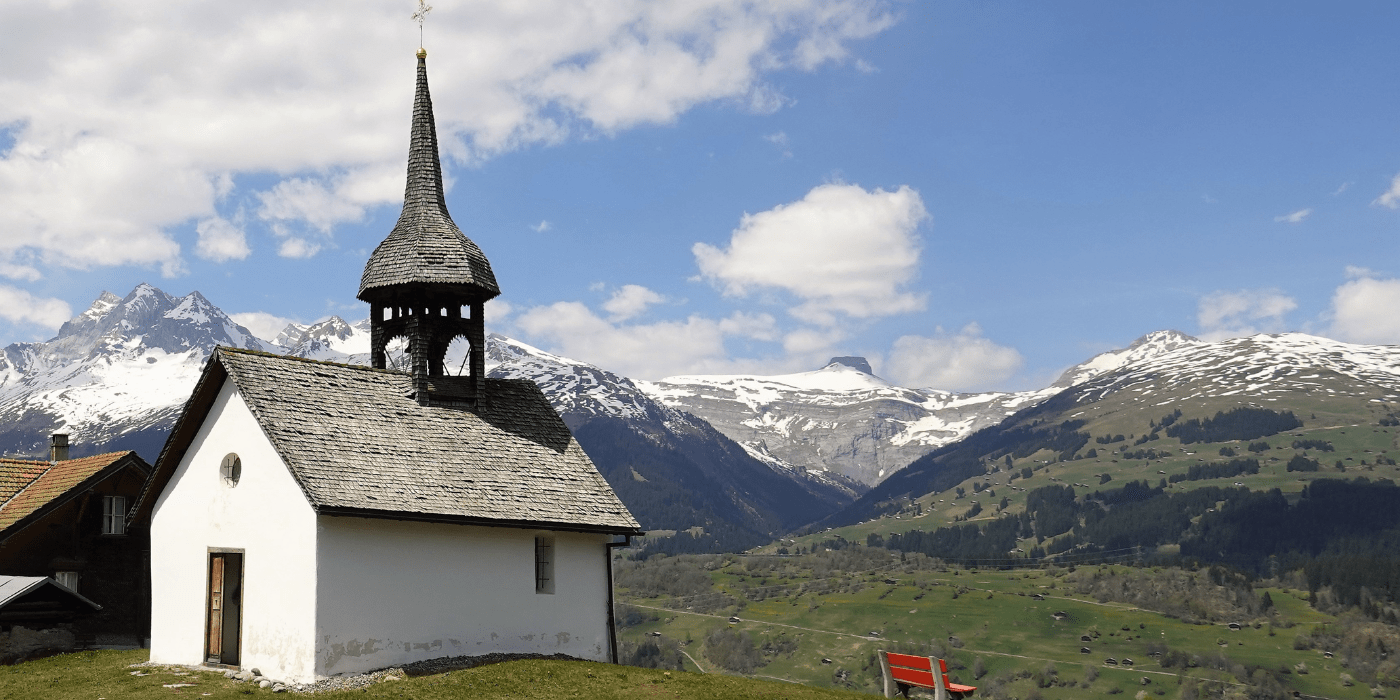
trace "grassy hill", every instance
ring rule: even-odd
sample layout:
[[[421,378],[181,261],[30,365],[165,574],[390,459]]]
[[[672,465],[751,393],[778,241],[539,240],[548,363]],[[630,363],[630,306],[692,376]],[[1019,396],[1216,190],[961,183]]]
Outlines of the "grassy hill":
[[[778,542],[762,551],[809,546],[835,536],[862,542],[871,532],[884,536],[917,528],[931,530],[967,519],[987,523],[999,513],[1023,513],[1029,492],[1050,484],[1074,484],[1078,495],[1140,479],[1156,485],[1166,478],[1172,491],[1241,484],[1253,490],[1279,489],[1293,498],[1314,478],[1397,478],[1400,470],[1390,462],[1400,455],[1399,398],[1391,382],[1326,370],[1298,367],[1269,370],[1241,361],[1239,367],[1215,367],[1212,371],[1170,372],[1160,368],[1132,369],[1107,375],[1070,389],[997,425],[923,457],[880,484],[847,509],[831,517],[792,542]],[[1209,421],[1219,413],[1250,408],[1293,414],[1303,425],[1264,437],[1186,441],[1162,428],[1164,417],[1178,425],[1192,421]],[[1259,473],[1193,481],[1171,481],[1172,475],[1186,475],[1193,466],[1230,461],[1235,458],[1255,458],[1261,463]],[[1319,462],[1321,471],[1289,472],[1286,465],[1298,454]],[[1262,390],[1258,373],[1266,371],[1292,374]]]
[[[624,601],[622,634],[633,653],[647,643],[676,651],[685,669],[786,679],[812,685],[878,693],[880,673],[874,654],[879,649],[929,653],[949,659],[956,680],[979,686],[979,697],[1055,700],[1121,694],[1139,698],[1282,697],[1296,691],[1304,695],[1361,700],[1400,686],[1386,652],[1400,642],[1400,629],[1347,616],[1332,616],[1309,607],[1305,590],[1276,586],[1251,589],[1243,579],[1216,572],[1111,566],[1009,571],[950,568],[916,555],[902,557],[875,548],[855,547],[847,550],[789,557],[745,556],[684,557],[627,564],[619,572],[620,600]]]
[[[857,697],[853,693],[754,679],[652,670],[586,662],[541,660],[508,662],[447,673],[413,677],[397,675],[363,689],[319,693],[311,697],[327,700],[344,700],[348,698],[412,698],[426,700],[451,700],[470,698],[579,698],[624,699],[666,697],[675,698],[779,698],[799,700],[820,700]],[[149,654],[145,651],[96,651],[62,655],[0,668],[0,698],[47,700],[137,700],[178,697],[208,697],[217,700],[288,697],[231,680],[216,672],[194,672],[179,668],[129,668],[130,664],[144,662]]]

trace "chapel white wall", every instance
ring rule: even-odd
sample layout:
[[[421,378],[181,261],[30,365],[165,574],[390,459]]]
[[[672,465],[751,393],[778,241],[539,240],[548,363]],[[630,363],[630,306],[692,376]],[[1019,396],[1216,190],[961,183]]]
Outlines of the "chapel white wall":
[[[601,535],[341,517],[321,516],[318,523],[317,638],[316,674],[324,676],[358,672],[437,657],[498,652],[562,653],[603,662],[609,658],[608,595],[605,537]],[[545,535],[555,537],[555,593],[536,594],[534,580],[534,536]]]
[[[291,681],[311,681],[315,672],[315,617],[316,515],[231,381],[225,381],[208,415],[154,507],[151,529],[152,602],[151,661],[163,663],[195,664],[204,662],[209,547],[244,549],[244,579],[242,604],[241,667],[257,668],[269,677]],[[227,487],[220,476],[220,463],[229,452],[240,455],[243,471],[237,486]]]

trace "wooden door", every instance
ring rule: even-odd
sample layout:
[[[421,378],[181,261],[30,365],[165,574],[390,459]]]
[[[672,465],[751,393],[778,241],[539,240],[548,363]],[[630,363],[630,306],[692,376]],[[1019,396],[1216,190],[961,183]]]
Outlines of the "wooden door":
[[[225,558],[223,554],[211,553],[209,563],[209,581],[207,631],[207,662],[220,664],[222,655],[222,642],[223,638]]]
[[[207,631],[206,643],[207,649],[206,662],[233,665],[238,665],[241,627],[242,569],[243,553],[210,553],[208,604],[206,627]]]

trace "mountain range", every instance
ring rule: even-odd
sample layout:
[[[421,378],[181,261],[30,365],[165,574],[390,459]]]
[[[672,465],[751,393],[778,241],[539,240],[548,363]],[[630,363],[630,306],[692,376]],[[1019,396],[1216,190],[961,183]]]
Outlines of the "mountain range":
[[[1339,421],[1359,404],[1386,406],[1400,395],[1400,351],[1393,347],[1353,345],[1300,334],[1264,335],[1209,343],[1172,331],[1160,331],[1068,369],[1048,388],[1023,392],[958,393],[901,387],[875,376],[863,358],[839,357],[815,371],[784,375],[675,376],[652,382],[638,381],[495,334],[488,336],[486,365],[491,376],[529,378],[540,386],[603,473],[647,528],[677,532],[695,547],[734,548],[764,541],[814,521],[851,522],[884,512],[895,501],[924,497],[981,473],[987,453],[963,460],[971,437],[976,445],[1035,426],[1075,420],[1098,432],[1143,433],[1148,416],[1179,407],[1193,414],[1241,405],[1306,405],[1326,417],[1333,401]],[[13,344],[0,351],[0,454],[44,454],[48,434],[66,429],[76,455],[130,448],[153,460],[210,353],[218,344],[362,365],[367,360],[368,320],[352,323],[336,317],[311,325],[291,324],[271,340],[257,338],[197,292],[175,298],[146,283],[121,298],[105,292],[47,342]],[[448,367],[461,365],[460,351],[449,351]]]

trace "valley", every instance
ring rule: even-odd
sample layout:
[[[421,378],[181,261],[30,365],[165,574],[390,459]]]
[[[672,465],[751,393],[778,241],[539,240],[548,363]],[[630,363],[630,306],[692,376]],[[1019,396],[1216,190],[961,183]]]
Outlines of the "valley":
[[[954,681],[979,686],[978,697],[1065,698],[1127,694],[1140,698],[1275,697],[1294,692],[1331,699],[1381,697],[1395,680],[1396,664],[1374,649],[1400,639],[1395,627],[1317,612],[1308,606],[1308,592],[1275,581],[1250,585],[1217,570],[1135,569],[1119,566],[1087,566],[1008,571],[955,567],[918,555],[903,557],[871,548],[858,547],[793,556],[701,556],[629,564],[619,570],[620,624],[634,654],[645,644],[657,645],[657,658],[675,658],[686,670],[788,680],[810,685],[878,692],[880,672],[874,653],[880,648],[947,658]],[[1100,582],[1132,579],[1134,570],[1155,581],[1162,597],[1193,596],[1202,619],[1187,621],[1144,604],[1121,603],[1095,588]]]

